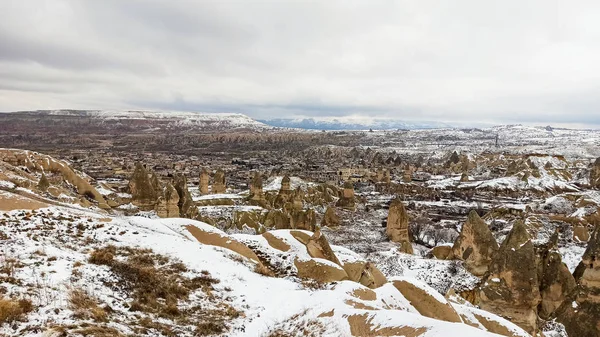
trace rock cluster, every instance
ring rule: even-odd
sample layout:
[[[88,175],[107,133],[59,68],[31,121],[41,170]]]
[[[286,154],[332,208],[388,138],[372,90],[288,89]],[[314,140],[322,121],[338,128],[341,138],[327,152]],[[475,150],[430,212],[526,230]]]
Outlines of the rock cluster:
[[[586,250],[583,255],[582,260],[574,272],[574,276],[577,283],[575,290],[571,292],[567,298],[555,313],[557,320],[564,325],[569,336],[600,336],[600,326],[599,322],[600,314],[600,226],[596,226],[596,228],[591,236]]]
[[[479,289],[479,304],[482,309],[499,314],[504,317],[510,317],[510,320],[533,335],[537,329],[537,309],[541,299],[540,295],[536,257],[533,244],[523,222],[519,220],[514,224],[512,229],[493,257],[486,274]]]
[[[413,250],[411,243],[410,244],[409,229],[408,214],[401,200],[399,199],[394,199],[390,205],[387,221],[386,232],[391,241],[401,243],[400,250],[405,253],[412,254]]]
[[[352,183],[353,182],[348,181],[344,183],[344,184],[341,196],[340,197],[336,204],[337,207],[340,207],[348,210],[355,211],[356,207],[356,203],[354,193],[354,187]]]
[[[594,163],[591,169],[590,174],[590,184],[593,188],[600,189],[600,158],[597,158]]]
[[[62,181],[74,187],[79,195],[89,198],[97,203],[100,208],[105,209],[109,209],[110,207],[104,198],[90,183],[83,174],[75,171],[65,162],[57,160],[49,156],[30,151],[22,150],[0,149],[0,160],[8,163],[14,166],[25,166],[29,171],[49,173],[60,175]]]

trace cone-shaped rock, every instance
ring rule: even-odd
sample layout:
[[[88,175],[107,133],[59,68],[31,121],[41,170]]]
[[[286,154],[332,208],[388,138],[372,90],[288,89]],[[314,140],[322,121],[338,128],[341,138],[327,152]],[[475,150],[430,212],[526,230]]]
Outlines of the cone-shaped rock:
[[[594,188],[600,189],[600,158],[597,158],[593,165],[591,170],[590,173],[590,185]]]
[[[460,234],[453,245],[452,250],[455,257],[465,261],[465,265],[466,269],[475,275],[479,276],[483,276],[486,272],[494,254],[498,249],[498,245],[487,225],[474,210],[469,213],[467,220],[463,226]]]
[[[154,209],[158,196],[158,192],[153,182],[150,178],[148,172],[141,163],[137,163],[129,182],[129,189],[132,196],[132,202],[143,210],[149,210]]]
[[[199,190],[201,195],[205,195],[209,194],[209,175],[208,171],[204,168],[202,168],[202,169],[199,176]]]
[[[179,196],[176,189],[170,184],[168,182],[163,189],[163,195],[159,197],[156,207],[156,212],[159,217],[165,218],[178,217],[180,216],[179,209]]]
[[[538,251],[538,257],[539,261],[538,268],[538,277],[540,284],[539,286],[541,298],[541,302],[539,306],[539,316],[543,319],[550,319],[555,310],[561,305],[576,286],[575,280],[565,264],[562,262],[562,258],[560,254],[557,250],[558,236],[558,232],[555,232],[547,244],[541,247]]]
[[[401,200],[397,199],[392,201],[390,206],[387,220],[386,233],[390,240],[401,244],[401,251],[405,253],[412,254],[413,252],[412,246],[410,242],[408,230],[409,229],[408,214]]]
[[[37,188],[41,191],[46,191],[50,186],[50,184],[45,174],[43,172],[42,175],[38,183]]]
[[[531,240],[522,221],[517,221],[508,235],[493,257],[479,290],[480,300],[479,306],[483,309],[498,314],[504,317],[509,317],[511,321],[532,334],[537,330],[537,309],[540,299],[535,251]]]
[[[177,174],[174,179],[174,187],[177,192],[179,199],[178,204],[180,217],[191,218],[195,218],[197,215],[197,209],[193,201],[190,193],[187,187],[187,181],[186,177],[182,174]]]
[[[575,270],[574,275],[577,282],[577,287],[563,303],[556,313],[557,320],[564,325],[569,336],[600,336],[600,230],[600,226],[596,226],[596,228],[591,236],[581,262]]]
[[[218,169],[215,173],[214,178],[213,188],[212,189],[212,193],[216,194],[225,193],[226,191],[226,183],[225,174],[223,170],[222,169]]]

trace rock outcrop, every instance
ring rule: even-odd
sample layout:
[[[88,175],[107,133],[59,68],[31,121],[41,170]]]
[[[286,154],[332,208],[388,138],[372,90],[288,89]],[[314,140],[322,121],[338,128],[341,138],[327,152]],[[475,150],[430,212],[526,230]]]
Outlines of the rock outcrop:
[[[157,183],[156,176],[151,180],[150,174],[141,163],[137,163],[133,173],[129,181],[129,190],[132,196],[132,203],[142,210],[147,211],[152,210],[155,208],[158,198]]]
[[[202,168],[202,169],[199,176],[199,190],[201,195],[205,195],[209,194],[209,177],[210,179],[209,172],[205,169],[207,168]]]
[[[182,174],[177,174],[174,178],[174,187],[177,192],[179,198],[178,203],[180,217],[189,218],[194,218],[198,215],[198,211],[193,201],[190,193],[187,186],[187,181],[186,177]]]
[[[354,187],[352,183],[353,182],[348,181],[344,183],[344,184],[341,196],[340,197],[336,204],[336,207],[340,207],[348,210],[355,211],[356,207],[356,205],[354,193]]]
[[[0,149],[0,160],[8,163],[14,166],[23,166],[32,171],[59,174],[64,182],[74,187],[79,195],[86,197],[97,202],[99,208],[106,209],[110,208],[103,196],[92,186],[83,173],[74,171],[65,161],[57,160],[53,157],[26,150],[4,149]],[[85,202],[85,198],[82,198]]]
[[[538,249],[538,271],[539,287],[541,298],[538,314],[541,318],[546,320],[551,319],[552,315],[561,305],[576,286],[575,280],[567,267],[562,261],[562,257],[558,251],[558,230],[551,238],[548,243]]]
[[[214,179],[212,189],[212,193],[215,194],[221,194],[226,192],[226,180],[224,171],[222,169],[218,169],[215,173],[214,175]]]
[[[592,188],[600,189],[600,158],[597,158],[594,163],[591,169],[590,174],[590,184]]]
[[[482,309],[507,317],[514,323],[533,335],[537,329],[537,309],[540,302],[540,297],[536,258],[533,244],[522,221],[518,220],[493,257],[479,290],[479,304]]]
[[[176,189],[172,185],[167,183],[163,188],[163,193],[158,199],[155,210],[159,217],[163,218],[180,217],[179,204],[179,196]]]
[[[589,240],[587,248],[583,255],[582,260],[574,272],[574,276],[577,283],[577,287],[563,303],[555,313],[557,320],[564,325],[569,336],[600,336],[600,243],[600,226],[597,226]]]
[[[401,200],[399,199],[394,199],[390,205],[387,221],[386,232],[391,241],[400,243],[400,250],[405,253],[412,254],[413,251],[409,236],[409,229],[408,214]]]
[[[456,240],[452,248],[453,254],[455,258],[465,261],[465,268],[470,272],[477,276],[483,276],[487,271],[493,256],[498,249],[498,245],[487,225],[474,210],[470,212],[466,222],[462,227],[460,235]]]
[[[259,172],[255,172],[255,173],[249,185],[250,194],[249,195],[250,199],[254,201],[260,201],[264,200],[263,187],[263,181],[261,176]]]
[[[340,225],[340,220],[339,216],[335,213],[335,208],[331,207],[327,207],[322,220],[321,223],[321,227],[326,227],[324,226],[331,227],[335,227]]]

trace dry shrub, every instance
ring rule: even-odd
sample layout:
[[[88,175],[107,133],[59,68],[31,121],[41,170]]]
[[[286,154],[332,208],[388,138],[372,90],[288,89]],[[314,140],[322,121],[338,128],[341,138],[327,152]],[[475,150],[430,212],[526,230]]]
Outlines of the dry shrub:
[[[258,263],[255,265],[254,272],[268,277],[274,277],[275,275],[273,271],[264,265],[260,263]]]
[[[110,265],[113,261],[114,257],[116,253],[116,247],[110,245],[103,248],[98,249],[93,251],[90,256],[89,261],[91,263],[99,265]]]
[[[106,322],[108,319],[108,315],[105,309],[101,308],[98,304],[98,300],[90,295],[87,291],[79,288],[75,288],[70,291],[69,296],[69,307],[74,313],[75,317],[82,319],[92,319],[98,322]]]
[[[224,333],[226,331],[226,327],[224,323],[225,322],[205,322],[198,324],[195,329],[195,335],[200,336],[208,336],[220,334]]]
[[[15,300],[11,299],[0,298],[0,325],[6,323],[11,323],[23,319],[25,315],[33,310],[33,306],[30,300],[24,299]]]

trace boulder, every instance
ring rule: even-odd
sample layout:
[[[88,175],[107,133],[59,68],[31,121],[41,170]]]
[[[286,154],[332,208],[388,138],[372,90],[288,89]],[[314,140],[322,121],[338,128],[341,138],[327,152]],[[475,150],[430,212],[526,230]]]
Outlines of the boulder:
[[[336,227],[340,225],[340,220],[339,216],[335,213],[335,208],[328,206],[324,214],[323,218],[321,222],[321,227]]]
[[[340,281],[348,279],[348,276],[343,268],[333,263],[325,263],[317,259],[302,260],[296,257],[294,264],[298,271],[298,277],[305,279],[310,279],[322,283],[327,283]]]
[[[514,224],[512,229],[502,244],[493,256],[487,272],[479,288],[479,304],[482,309],[498,314],[504,317],[509,317],[511,321],[531,334],[537,332],[537,307],[541,300],[538,285],[537,263],[533,244],[523,222],[519,220]]]
[[[308,252],[312,258],[320,258],[328,260],[336,264],[341,266],[341,264],[337,257],[331,248],[326,238],[318,228],[311,237],[306,245]]]
[[[430,255],[435,258],[439,260],[450,260],[454,259],[454,257],[453,250],[451,246],[443,245],[445,246],[437,246],[433,248],[430,252]]]
[[[400,250],[405,253],[412,254],[413,252],[412,246],[410,243],[408,229],[409,231],[408,214],[401,200],[399,199],[395,199],[390,206],[387,220],[386,233],[390,240],[401,244]]]
[[[461,232],[451,249],[455,258],[465,261],[465,268],[470,272],[477,276],[482,276],[486,273],[493,256],[498,249],[498,244],[492,234],[487,224],[477,214],[474,210],[469,213],[466,223],[462,226]]]

